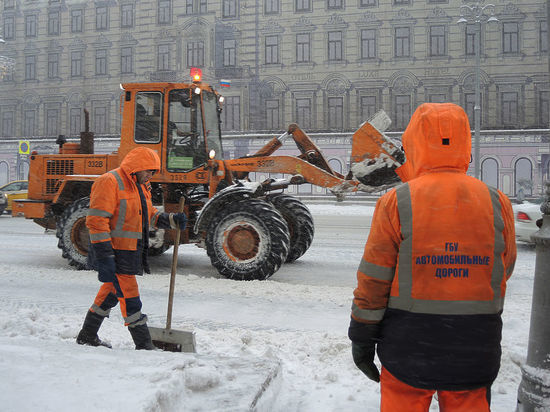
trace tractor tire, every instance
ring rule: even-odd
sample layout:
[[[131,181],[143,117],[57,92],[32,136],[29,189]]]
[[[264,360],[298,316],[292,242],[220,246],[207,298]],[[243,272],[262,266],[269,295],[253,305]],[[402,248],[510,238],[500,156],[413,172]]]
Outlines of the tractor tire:
[[[314,222],[311,214],[308,208],[298,199],[287,194],[279,193],[280,194],[268,195],[267,200],[271,202],[284,218],[289,229],[290,239],[290,249],[286,259],[287,264],[293,262],[302,256],[308,250],[312,243],[314,235]]]
[[[77,200],[70,205],[62,214],[57,222],[57,226],[56,235],[59,239],[58,246],[62,251],[62,256],[68,260],[69,264],[79,270],[87,269],[87,258],[89,247],[89,233],[86,224],[86,218],[89,207],[89,197],[85,197]]]
[[[208,227],[206,239],[206,248],[212,264],[220,274],[227,278],[237,280],[265,280],[275,273],[286,260],[289,250],[289,232],[285,220],[271,203],[258,199],[247,199],[233,202],[222,208],[213,218]]]

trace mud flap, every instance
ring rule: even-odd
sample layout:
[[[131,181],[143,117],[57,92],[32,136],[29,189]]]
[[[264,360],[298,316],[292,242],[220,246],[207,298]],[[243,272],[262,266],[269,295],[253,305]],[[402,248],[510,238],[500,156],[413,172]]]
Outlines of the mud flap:
[[[394,170],[405,162],[405,156],[402,150],[390,139],[382,133],[391,125],[391,120],[383,110],[380,110],[368,121],[362,124],[360,128],[353,134],[351,161],[351,171],[355,179],[367,187],[362,189],[369,192],[382,190],[400,183],[400,179]]]

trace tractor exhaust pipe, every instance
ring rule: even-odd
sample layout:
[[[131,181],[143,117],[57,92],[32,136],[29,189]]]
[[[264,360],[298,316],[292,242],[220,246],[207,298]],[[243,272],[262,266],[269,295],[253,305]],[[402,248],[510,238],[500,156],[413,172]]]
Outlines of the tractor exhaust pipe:
[[[94,133],[89,131],[89,114],[88,110],[84,107],[85,126],[85,130],[80,133],[80,154],[94,154]]]

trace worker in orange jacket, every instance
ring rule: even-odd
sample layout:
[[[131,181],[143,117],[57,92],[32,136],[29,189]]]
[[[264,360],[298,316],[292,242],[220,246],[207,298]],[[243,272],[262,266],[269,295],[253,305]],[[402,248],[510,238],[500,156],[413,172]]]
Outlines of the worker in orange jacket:
[[[513,213],[509,199],[500,191],[466,174],[471,154],[471,137],[468,119],[463,109],[451,103],[426,103],[418,107],[402,137],[406,161],[396,171],[404,183],[381,197],[376,206],[369,235],[357,273],[358,285],[355,290],[348,336],[352,342],[352,353],[355,364],[370,379],[381,383],[381,412],[427,412],[434,394],[437,390],[440,409],[446,411],[490,411],[490,388],[500,369],[502,314],[507,279],[511,276],[516,257]],[[374,362],[375,348],[382,366],[381,376]]]
[[[149,268],[147,260],[149,225],[166,229],[185,228],[187,219],[185,213],[161,213],[152,205],[149,181],[155,172],[160,171],[160,159],[156,152],[148,148],[138,147],[129,152],[122,161],[120,167],[102,175],[93,184],[90,197],[90,206],[86,220],[91,240],[89,259],[92,265],[98,272],[98,277],[102,284],[92,306],[87,313],[83,326],[77,337],[77,343],[95,346],[111,346],[100,340],[97,333],[105,317],[109,316],[110,310],[119,302],[121,311],[137,349],[154,349],[146,322],[148,317],[141,312],[142,304],[135,275],[142,275],[144,271],[149,274]]]

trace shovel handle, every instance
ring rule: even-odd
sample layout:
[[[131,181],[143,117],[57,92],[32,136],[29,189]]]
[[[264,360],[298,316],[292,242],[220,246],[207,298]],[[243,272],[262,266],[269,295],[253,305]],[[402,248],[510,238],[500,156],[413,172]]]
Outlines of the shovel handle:
[[[166,326],[167,330],[171,329],[172,312],[174,291],[175,287],[175,280],[178,257],[178,251],[180,240],[181,235],[181,231],[179,227],[175,229],[176,233],[173,249],[172,261],[170,281],[167,313]],[[182,195],[179,200],[178,213],[184,213],[185,199]]]

